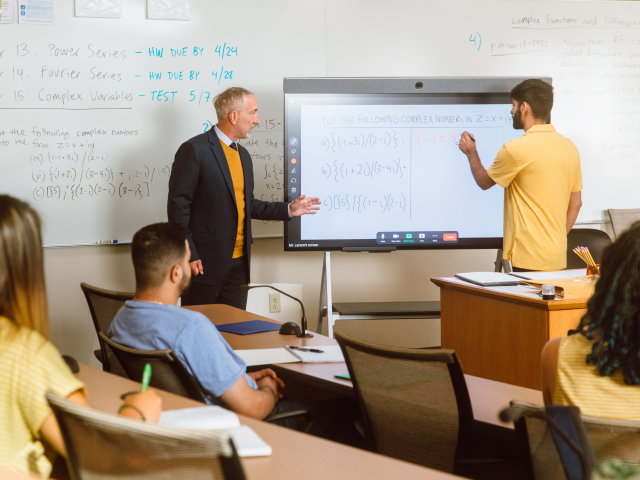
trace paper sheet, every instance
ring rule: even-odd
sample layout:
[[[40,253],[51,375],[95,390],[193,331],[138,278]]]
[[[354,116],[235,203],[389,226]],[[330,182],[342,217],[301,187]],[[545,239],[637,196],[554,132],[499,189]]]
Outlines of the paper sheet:
[[[16,23],[16,0],[2,0],[0,3],[0,24]]]
[[[546,272],[513,272],[509,275],[529,280],[536,280],[559,279],[572,279],[577,277],[586,275],[586,268],[582,269],[575,269],[558,271]]]
[[[300,362],[300,359],[293,355],[285,348],[273,348],[271,349],[236,350],[234,352],[244,360],[247,366],[251,366],[275,364]]]
[[[312,348],[315,350],[321,350],[323,353],[312,352],[308,352],[297,350],[289,350],[292,354],[300,359],[304,363],[331,363],[344,362],[345,360],[342,352],[339,346],[313,346],[307,348]]]
[[[122,5],[121,0],[75,0],[75,13],[77,17],[89,17],[112,18],[121,18],[122,14]]]
[[[191,0],[148,0],[148,19],[174,20],[190,20],[191,4]]]
[[[208,406],[165,411],[161,413],[159,423],[166,426],[170,426],[180,428],[202,430],[211,430],[240,427],[240,422],[238,416],[233,412],[218,406]]]
[[[55,21],[55,0],[19,0],[19,24],[26,24],[54,25]]]

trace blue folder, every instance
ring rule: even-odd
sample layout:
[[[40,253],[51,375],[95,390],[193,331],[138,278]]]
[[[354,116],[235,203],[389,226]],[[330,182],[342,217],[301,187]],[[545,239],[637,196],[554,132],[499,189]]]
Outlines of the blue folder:
[[[274,323],[261,320],[254,320],[217,326],[218,331],[241,335],[245,335],[279,330],[281,325],[278,323]]]

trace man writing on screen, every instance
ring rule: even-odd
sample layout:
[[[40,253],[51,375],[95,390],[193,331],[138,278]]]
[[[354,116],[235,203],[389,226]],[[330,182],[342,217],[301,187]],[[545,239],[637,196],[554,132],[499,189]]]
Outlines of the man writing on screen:
[[[478,155],[474,137],[465,131],[462,135],[459,145],[460,150],[467,155],[473,176],[478,186],[485,191],[497,184],[505,189],[503,259],[511,260],[515,271],[551,271],[566,268],[567,235],[575,222],[582,204],[581,198],[582,182],[579,152],[570,140],[557,133],[553,126],[547,123],[553,104],[553,86],[539,79],[530,79],[519,84],[511,90],[513,128],[526,130],[524,135],[505,144],[488,170],[484,168]]]
[[[168,210],[168,221],[182,224],[187,230],[187,239],[191,253],[190,266],[194,278],[190,288],[182,296],[182,305],[226,304],[245,310],[247,301],[247,292],[240,291],[238,287],[250,283],[251,219],[272,220],[288,220],[292,217],[315,213],[320,203],[319,198],[300,196],[292,203],[260,201],[254,198],[253,166],[250,154],[237,140],[249,138],[255,125],[259,123],[257,102],[253,94],[244,88],[232,87],[216,96],[213,101],[218,120],[217,124],[207,132],[192,138],[180,146],[176,154],[169,181]]]

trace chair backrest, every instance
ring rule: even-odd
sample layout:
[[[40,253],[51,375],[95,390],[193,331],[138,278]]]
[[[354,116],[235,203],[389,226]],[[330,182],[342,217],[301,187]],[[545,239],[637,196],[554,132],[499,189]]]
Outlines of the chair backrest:
[[[150,351],[136,349],[124,346],[108,338],[104,332],[100,332],[99,335],[104,343],[110,347],[130,378],[137,381],[141,381],[144,368],[147,363],[151,364],[152,370],[150,385],[156,388],[187,397],[205,403],[205,399],[197,382],[191,375],[176,355],[170,349]]]
[[[640,209],[609,209],[608,211],[611,221],[614,234],[617,238],[634,223],[640,220]]]
[[[125,478],[129,480],[166,480],[180,478],[192,480],[216,479],[245,480],[244,472],[232,441],[226,431],[197,431],[166,427],[157,424],[141,422],[78,405],[49,391],[46,397],[59,424],[68,454],[68,466],[74,480],[112,480],[116,478]]]
[[[547,422],[543,413],[544,407],[513,400],[510,405],[523,411],[520,420],[516,422],[516,433],[523,449],[529,453],[530,463],[529,468],[531,477],[536,480],[567,480]],[[627,463],[638,463],[640,456],[640,421],[611,419],[582,415],[582,419],[598,463],[608,459],[620,460]]]
[[[397,348],[371,344],[356,340],[344,334],[336,333],[336,337],[342,349],[362,412],[369,449],[378,453],[443,471],[452,472],[456,461],[471,456],[473,437],[473,414],[468,392],[461,366],[453,350],[430,350]]]
[[[582,246],[588,248],[596,264],[600,264],[605,249],[612,243],[608,234],[602,230],[585,228],[584,229],[574,228],[569,233],[567,237],[567,269],[587,268],[585,262],[572,251],[576,246]]]
[[[95,328],[98,335],[103,359],[103,370],[128,378],[129,378],[120,362],[108,346],[105,345],[99,334],[101,332],[108,332],[110,326],[119,309],[124,305],[126,301],[133,299],[134,293],[116,292],[102,289],[89,285],[85,283],[81,283],[81,288],[87,301]]]

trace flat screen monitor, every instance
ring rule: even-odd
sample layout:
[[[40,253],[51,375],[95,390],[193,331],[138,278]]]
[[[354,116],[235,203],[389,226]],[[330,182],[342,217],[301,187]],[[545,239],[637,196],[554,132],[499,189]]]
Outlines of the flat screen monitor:
[[[285,223],[285,250],[294,251],[359,249],[366,250],[389,249],[502,248],[504,190],[497,185],[485,192],[477,186],[470,171],[469,162],[458,146],[462,132],[467,131],[473,135],[481,161],[487,169],[504,144],[523,135],[523,131],[513,129],[510,90],[525,78],[504,77],[484,78],[319,79],[285,79],[285,200],[292,201],[301,194],[321,198],[320,210],[317,214],[296,217]]]

